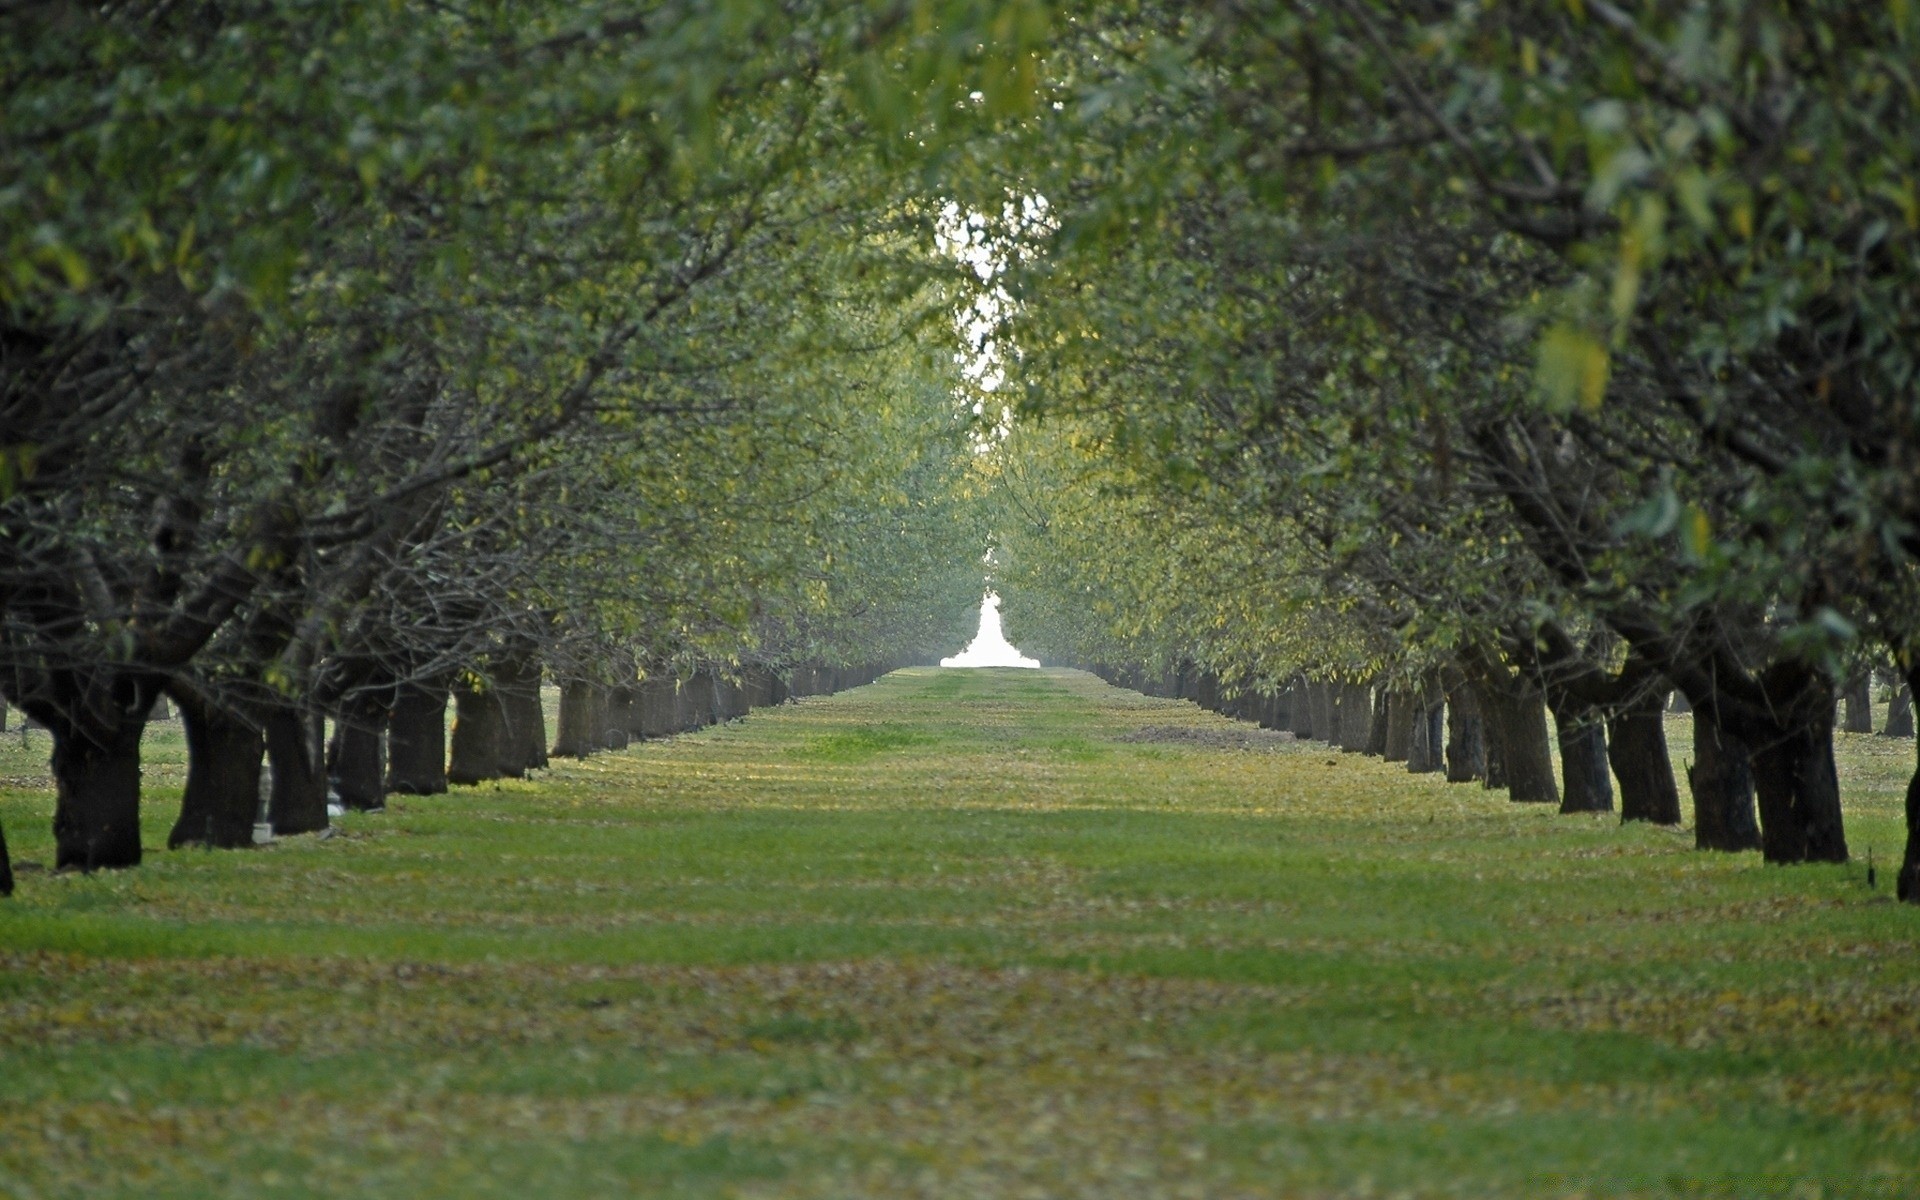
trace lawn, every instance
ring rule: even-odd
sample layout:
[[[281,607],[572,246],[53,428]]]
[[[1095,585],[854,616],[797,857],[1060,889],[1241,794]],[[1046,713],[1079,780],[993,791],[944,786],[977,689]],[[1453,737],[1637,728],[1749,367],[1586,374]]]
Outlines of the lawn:
[[[1178,733],[1223,719],[1067,672],[916,670],[696,734],[341,821],[335,837],[289,839],[254,852],[161,851],[183,777],[178,726],[156,726],[148,758],[147,864],[134,872],[56,875],[27,866],[0,922],[0,1194],[24,1197],[320,1196],[1007,1197],[1920,1195],[1920,911],[1888,902],[1912,743],[1843,736],[1841,764],[1856,864],[1782,869],[1691,849],[1691,834],[1559,814],[1311,744],[1220,748]],[[0,816],[17,860],[51,861],[44,733],[0,750]],[[1867,846],[1882,866],[1879,890],[1865,885]]]

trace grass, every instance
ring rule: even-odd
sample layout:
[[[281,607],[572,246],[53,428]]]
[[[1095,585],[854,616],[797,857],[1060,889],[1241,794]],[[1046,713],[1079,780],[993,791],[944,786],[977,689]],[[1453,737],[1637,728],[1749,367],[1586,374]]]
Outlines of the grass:
[[[1310,744],[1241,750],[1120,739],[1141,728],[1219,723],[1190,705],[1122,693],[1078,673],[912,671],[702,733],[558,767],[540,779],[397,800],[385,814],[348,816],[336,837],[288,839],[255,853],[153,852],[139,871],[82,876],[26,870],[0,921],[0,1194],[25,1197],[176,1196],[1120,1197],[1135,1196],[1913,1196],[1920,1190],[1920,915],[1885,898],[1912,742],[1842,737],[1850,840],[1883,864],[1881,890],[1866,889],[1863,864],[1785,868],[1691,850],[1689,834],[1565,816]],[[51,861],[44,736],[0,749],[0,813],[17,860]],[[148,753],[147,845],[162,844],[184,775],[177,726],[157,726]]]

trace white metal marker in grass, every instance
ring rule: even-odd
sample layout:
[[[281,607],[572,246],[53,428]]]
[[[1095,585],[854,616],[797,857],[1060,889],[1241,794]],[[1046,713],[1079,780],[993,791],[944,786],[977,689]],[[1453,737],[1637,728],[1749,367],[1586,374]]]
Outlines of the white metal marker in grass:
[[[980,623],[976,637],[960,654],[941,660],[941,667],[956,668],[1004,666],[1038,669],[1039,661],[1024,656],[1004,638],[999,613],[999,597],[989,591],[983,598]]]

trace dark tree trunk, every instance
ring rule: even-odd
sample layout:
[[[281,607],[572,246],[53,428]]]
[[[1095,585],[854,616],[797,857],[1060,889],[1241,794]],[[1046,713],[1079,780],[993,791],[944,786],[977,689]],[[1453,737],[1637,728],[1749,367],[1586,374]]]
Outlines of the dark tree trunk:
[[[639,705],[641,735],[648,739],[668,737],[678,731],[675,712],[678,688],[677,680],[663,676],[650,676],[642,682]]]
[[[1486,772],[1486,755],[1484,729],[1477,690],[1463,681],[1447,687],[1445,703],[1447,734],[1445,749],[1446,778],[1448,782],[1468,782],[1483,778]]]
[[[1407,766],[1408,772],[1420,774],[1439,772],[1445,770],[1445,711],[1443,703],[1433,699],[1415,699]]]
[[[1831,727],[1825,715],[1817,715],[1798,728],[1790,730],[1754,751],[1755,784],[1761,817],[1762,851],[1767,862],[1787,864],[1810,861],[1843,862],[1849,860],[1839,800]]]
[[[78,687],[67,688],[57,702],[21,704],[26,714],[49,731],[52,741],[50,765],[57,789],[54,815],[55,869],[71,867],[85,869],[133,867],[141,861],[139,817],[141,737],[157,686],[149,679],[125,677],[108,682],[104,702],[87,704]],[[86,711],[89,718],[83,726],[68,715],[78,710]]]
[[[491,671],[499,695],[503,725],[501,770],[510,777],[521,778],[529,771],[546,767],[548,759],[545,715],[541,697],[542,667],[538,657],[529,649],[523,648],[503,656]]]
[[[334,742],[331,751],[331,774],[335,791],[346,808],[361,811],[375,811],[384,808],[386,765],[385,729],[387,712],[383,706],[366,703],[354,705],[337,714]]]
[[[259,817],[264,741],[260,728],[204,696],[185,689],[176,696],[184,726],[188,755],[188,768],[181,810],[166,843],[171,850],[189,844],[217,848],[245,848],[253,845],[253,828]]]
[[[1386,692],[1384,705],[1387,715],[1387,727],[1382,754],[1387,762],[1410,762],[1416,733],[1414,728],[1424,721],[1424,711],[1415,694],[1404,690],[1394,689]]]
[[[1612,812],[1613,799],[1605,726],[1597,715],[1589,714],[1582,722],[1557,725],[1557,736],[1561,753],[1563,794],[1560,807],[1561,813]]]
[[[1890,704],[1887,719],[1881,731],[1881,736],[1903,738],[1915,738],[1915,721],[1912,700],[1913,692],[1909,685],[1902,683],[1894,692]]]
[[[1693,735],[1694,763],[1687,769],[1688,781],[1695,808],[1696,846],[1701,849],[1740,851],[1760,849],[1761,839],[1754,809],[1754,790],[1751,755],[1745,744],[1709,719],[1705,713],[1695,713]]]
[[[1896,896],[1903,902],[1920,905],[1920,756],[1917,756],[1915,772],[1910,779],[1905,800],[1905,813],[1907,837],[1901,869],[1896,879]],[[1920,658],[1906,672],[1906,692],[1920,691]],[[1920,743],[1916,743],[1916,749],[1920,751]]]
[[[1842,691],[1844,714],[1841,730],[1848,733],[1869,734],[1873,732],[1872,711],[1872,671],[1864,668],[1856,671],[1845,681]]]
[[[508,775],[518,777],[524,773],[524,767],[517,764],[509,768],[509,761],[518,759],[517,747],[510,743],[506,718],[500,695],[496,690],[480,691],[464,680],[454,688],[455,717],[451,740],[448,779],[451,784],[470,785]]]
[[[604,740],[609,749],[624,749],[634,739],[637,720],[637,687],[623,684],[610,689],[608,693]]]
[[[1484,759],[1484,770],[1481,780],[1484,790],[1503,790],[1507,787],[1505,710],[1491,692],[1483,687],[1475,687],[1476,699],[1481,718]]]
[[[400,685],[389,721],[387,790],[400,794],[431,795],[445,793],[448,788],[446,730],[446,711],[450,689],[444,680],[424,680]]]
[[[551,754],[555,757],[585,758],[597,748],[597,739],[593,734],[595,685],[583,679],[574,679],[561,682],[559,717]]]
[[[1300,701],[1296,706],[1295,735],[1304,740],[1318,740],[1324,738],[1327,728],[1325,724],[1325,705],[1318,682],[1303,680],[1298,685]]]
[[[288,704],[277,704],[268,710],[264,721],[266,746],[271,766],[271,790],[269,800],[269,816],[275,835],[294,835],[319,831],[328,827],[326,770],[324,760],[323,717]]]
[[[1371,699],[1371,717],[1365,749],[1366,754],[1385,758],[1391,734],[1392,715],[1389,690],[1383,686],[1374,689]]]
[[[1488,778],[1493,780],[1496,752],[1510,800],[1516,802],[1557,804],[1559,800],[1547,727],[1545,699],[1540,690],[1521,679],[1490,679],[1481,694],[1482,710],[1487,714],[1488,740]],[[1500,785],[1489,781],[1488,787]]]
[[[1372,727],[1372,707],[1370,689],[1364,684],[1347,683],[1340,685],[1339,746],[1344,752],[1361,753],[1365,751]]]
[[[1620,781],[1620,805],[1622,821],[1644,821],[1664,825],[1677,825],[1681,819],[1679,799],[1665,736],[1662,712],[1666,699],[1657,692],[1616,712],[1608,721],[1608,754],[1614,774]]]
[[[0,898],[11,896],[15,887],[10,858],[6,844],[3,830],[0,830]]]

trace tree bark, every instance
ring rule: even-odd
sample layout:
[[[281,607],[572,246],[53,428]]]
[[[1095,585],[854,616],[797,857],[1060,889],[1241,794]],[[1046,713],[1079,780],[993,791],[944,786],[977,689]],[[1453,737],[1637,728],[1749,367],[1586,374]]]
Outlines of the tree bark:
[[[1612,782],[1608,762],[1608,749],[1605,724],[1597,714],[1589,713],[1583,718],[1555,724],[1561,754],[1563,794],[1560,807],[1561,813],[1609,812],[1613,810]]]
[[[1488,780],[1494,779],[1494,761],[1497,754],[1510,800],[1519,803],[1559,803],[1547,727],[1545,698],[1541,691],[1524,679],[1490,678],[1481,693],[1482,708],[1487,717],[1488,741]],[[1489,781],[1489,788],[1500,785]]]
[[[622,684],[612,687],[608,693],[604,740],[608,748],[616,750],[623,749],[635,738],[637,719],[637,685]]]
[[[1385,693],[1385,706],[1387,714],[1387,727],[1383,750],[1384,759],[1388,762],[1409,762],[1412,754],[1417,725],[1422,724],[1425,714],[1415,693],[1393,688]]]
[[[1339,746],[1342,751],[1350,753],[1364,753],[1373,727],[1370,689],[1364,684],[1347,683],[1340,685]]]
[[[399,686],[389,721],[387,790],[400,794],[433,795],[448,791],[446,721],[449,687],[445,679],[408,682]]]
[[[595,685],[584,679],[572,679],[561,682],[559,717],[551,754],[555,757],[585,758],[599,747],[592,728],[595,722],[594,705]]]
[[[516,765],[509,771],[508,762],[519,757],[509,743],[507,721],[499,693],[491,689],[482,691],[463,680],[454,687],[455,718],[451,738],[448,777],[451,784],[470,785],[508,775],[519,778],[525,768]]]
[[[1389,689],[1383,686],[1373,688],[1371,699],[1371,717],[1364,752],[1377,757],[1385,757],[1391,733],[1392,714]]]
[[[1762,852],[1766,861],[1774,863],[1847,862],[1848,854],[1839,799],[1831,723],[1823,714],[1815,716],[1754,752],[1755,783],[1761,817]]]
[[[267,711],[263,725],[272,778],[268,813],[275,835],[293,835],[314,832],[329,827],[328,798],[324,753],[323,718],[317,713],[310,713],[290,703],[276,704]]]
[[[145,677],[122,676],[84,689],[72,678],[56,682],[57,691],[45,701],[21,702],[22,711],[50,732],[52,743],[50,766],[56,785],[54,824],[56,869],[71,867],[87,870],[138,866],[142,858],[139,819],[141,738],[158,684]],[[82,725],[69,714],[83,711],[88,718]]]
[[[1887,719],[1881,730],[1881,737],[1915,738],[1915,720],[1912,700],[1913,692],[1910,685],[1903,683],[1894,692],[1890,704]]]
[[[1761,838],[1755,814],[1751,756],[1745,744],[1712,721],[1707,714],[1695,712],[1693,726],[1694,763],[1686,771],[1695,808],[1696,848],[1735,852],[1761,848]]]
[[[1294,718],[1294,736],[1303,741],[1311,741],[1316,727],[1313,723],[1313,686],[1304,680],[1296,680],[1292,686],[1294,693],[1294,702],[1291,707]]]
[[[1896,879],[1896,894],[1899,900],[1912,904],[1920,904],[1920,742],[1916,742],[1916,767],[1909,783],[1905,799],[1905,816],[1907,837],[1901,869]],[[1906,671],[1906,689],[1909,693],[1920,691],[1920,659],[1916,659]]]
[[[1667,701],[1661,693],[1654,692],[1616,712],[1608,721],[1608,758],[1620,784],[1621,821],[1644,821],[1664,825],[1676,825],[1681,821],[1680,803],[1664,731],[1663,710]]]
[[[1855,671],[1845,682],[1842,690],[1844,717],[1841,728],[1843,732],[1869,734],[1873,732],[1872,709],[1872,670],[1863,668]]]
[[[384,808],[386,752],[385,740],[386,708],[373,703],[354,704],[336,715],[335,739],[331,752],[331,772],[335,791],[346,808],[362,811],[376,811]]]
[[[1469,782],[1483,778],[1486,772],[1486,757],[1484,727],[1477,690],[1461,680],[1447,687],[1445,701],[1447,733],[1445,748],[1446,778],[1448,782]]]
[[[499,691],[504,725],[503,743],[504,751],[503,769],[511,777],[522,777],[529,771],[548,767],[548,758],[545,714],[541,695],[542,665],[532,650],[524,650],[504,656],[496,668],[496,680]]]
[[[175,697],[183,722],[188,754],[188,767],[181,809],[167,840],[169,850],[192,844],[213,848],[245,848],[253,846],[253,831],[260,814],[260,797],[265,746],[261,728],[191,688],[182,688]]]

